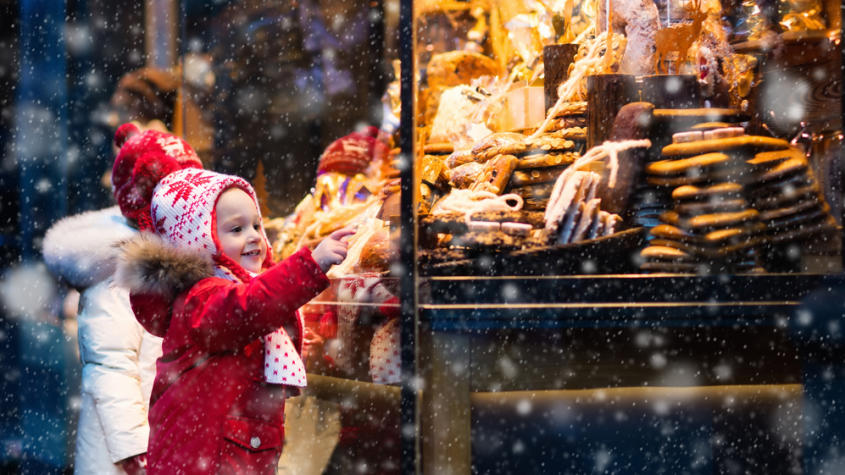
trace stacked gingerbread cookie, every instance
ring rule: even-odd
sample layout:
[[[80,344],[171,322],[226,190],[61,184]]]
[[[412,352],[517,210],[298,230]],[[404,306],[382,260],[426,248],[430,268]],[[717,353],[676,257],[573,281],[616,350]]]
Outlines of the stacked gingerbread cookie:
[[[777,270],[785,270],[781,261],[785,254],[795,254],[787,249],[795,243],[802,244],[796,250],[822,254],[834,251],[840,245],[836,240],[836,223],[830,213],[830,208],[822,196],[819,185],[814,176],[807,159],[799,150],[792,148],[758,153],[747,162],[754,170],[746,186],[746,193],[751,203],[760,213],[760,219],[766,225],[765,234],[764,258]]]
[[[470,150],[454,152],[446,160],[450,184],[454,188],[493,192],[497,194],[514,193],[523,198],[525,210],[544,210],[556,178],[560,172],[580,156],[575,150],[577,146],[574,141],[545,134],[535,138],[518,133],[493,133],[480,141]]]
[[[761,229],[757,212],[745,199],[741,182],[746,165],[739,154],[714,152],[677,159],[668,158],[649,164],[647,171],[649,184],[671,188],[672,209],[660,215],[660,224],[652,228],[650,245],[641,252],[643,270],[670,272],[708,273],[713,272],[747,272],[757,267],[755,240]]]
[[[556,179],[562,170],[586,151],[587,131],[586,102],[571,102],[563,105],[544,133],[533,140],[535,144],[512,176],[508,192],[515,193],[523,197],[526,209],[545,210]],[[568,144],[566,149],[556,148],[562,143]],[[549,146],[553,147],[548,151],[543,150]]]
[[[660,223],[651,230],[650,245],[641,252],[642,270],[675,272],[748,272],[768,267],[760,251],[771,243],[794,242],[829,229],[833,222],[808,166],[806,158],[784,140],[768,137],[746,135],[740,127],[722,127],[718,124],[705,124],[691,131],[674,134],[673,143],[663,148],[661,160],[649,164],[646,170],[649,184],[669,190],[672,198],[672,208],[660,216]]]
[[[716,272],[748,272],[758,267],[755,247],[759,242],[759,236],[764,226],[758,221],[759,213],[748,204],[741,194],[742,185],[731,182],[724,182],[719,184],[702,186],[684,185],[676,188],[671,194],[676,208],[661,215],[662,223],[652,228],[650,245],[640,253],[644,260],[641,268],[652,271],[705,273]]]
[[[582,153],[586,151],[587,131],[587,102],[572,102],[563,104],[558,110],[556,117],[552,118],[545,132],[549,137],[561,138],[573,141],[576,145],[576,151]]]
[[[570,134],[570,138],[557,137],[550,134],[544,134],[535,138],[525,137],[526,150],[520,157],[505,192],[517,194],[523,198],[524,209],[541,211],[545,209],[554,187],[555,181],[562,171],[581,156],[579,151],[583,146],[583,139],[575,134]]]

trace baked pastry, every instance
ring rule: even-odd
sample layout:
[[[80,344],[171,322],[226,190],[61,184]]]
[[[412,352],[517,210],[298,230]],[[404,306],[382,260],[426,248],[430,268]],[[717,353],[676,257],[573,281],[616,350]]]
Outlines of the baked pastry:
[[[647,170],[649,183],[670,188],[673,207],[659,216],[661,224],[651,230],[652,246],[677,249],[687,254],[689,259],[703,264],[702,270],[737,271],[760,270],[755,260],[780,268],[782,243],[803,242],[821,236],[834,229],[828,206],[822,198],[805,156],[782,140],[768,137],[741,135],[743,129],[733,126],[724,128],[722,123],[710,123],[673,135],[674,143],[663,148],[663,159],[649,164]],[[664,261],[656,265],[653,250],[640,255],[644,260],[643,269],[668,268]]]
[[[431,128],[428,140],[437,143],[453,143],[472,142],[474,138],[482,137],[492,132],[484,124],[479,124],[475,117],[479,109],[479,105],[490,93],[484,93],[478,88],[471,87],[467,85],[460,85],[444,90],[440,97],[438,107],[431,124]]]
[[[385,230],[378,230],[368,240],[361,253],[357,269],[363,272],[388,272],[392,263],[398,261],[398,233],[391,234]]]
[[[516,168],[518,160],[514,155],[498,155],[494,159],[487,161],[484,165],[480,174],[469,188],[474,191],[485,191],[500,194],[503,192],[513,173]]]
[[[500,71],[498,63],[491,58],[482,54],[463,50],[457,50],[434,55],[429,62],[426,69],[428,87],[433,89],[453,87],[453,86],[470,84],[472,79],[482,76],[498,76]]]

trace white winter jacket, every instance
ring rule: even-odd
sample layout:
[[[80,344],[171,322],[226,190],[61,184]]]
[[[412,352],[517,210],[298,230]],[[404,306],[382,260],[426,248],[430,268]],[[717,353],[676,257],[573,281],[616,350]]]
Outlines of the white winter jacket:
[[[155,374],[155,361],[161,354],[161,339],[146,332],[137,322],[131,309],[127,290],[113,285],[112,276],[118,251],[115,244],[134,235],[136,231],[129,227],[116,206],[104,210],[85,213],[63,219],[51,227],[44,239],[43,253],[46,264],[54,273],[82,291],[78,319],[80,356],[83,363],[81,405],[75,455],[75,474],[119,474],[123,472],[114,462],[146,452],[149,433],[147,418],[150,394]]]

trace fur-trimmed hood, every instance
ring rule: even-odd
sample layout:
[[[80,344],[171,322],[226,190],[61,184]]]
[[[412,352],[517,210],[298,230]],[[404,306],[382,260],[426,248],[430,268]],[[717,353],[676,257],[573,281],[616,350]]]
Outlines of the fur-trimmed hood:
[[[87,288],[109,277],[114,273],[119,252],[119,243],[137,234],[136,230],[132,228],[121,214],[117,206],[100,210],[86,212],[64,218],[54,224],[47,232],[43,241],[42,252],[44,260],[48,268],[53,274],[79,289]]]
[[[118,284],[129,289],[129,293],[160,296],[169,300],[187,290],[199,281],[215,274],[215,265],[210,257],[194,250],[177,247],[154,233],[142,232],[133,238],[123,242],[115,279]]]
[[[201,280],[214,275],[216,269],[210,256],[188,249],[176,247],[157,235],[149,232],[141,232],[135,237],[123,243],[118,261],[115,279],[117,285],[128,288],[131,294],[142,297],[131,301],[136,320],[149,332],[157,336],[164,337],[169,327],[173,300],[179,295]]]

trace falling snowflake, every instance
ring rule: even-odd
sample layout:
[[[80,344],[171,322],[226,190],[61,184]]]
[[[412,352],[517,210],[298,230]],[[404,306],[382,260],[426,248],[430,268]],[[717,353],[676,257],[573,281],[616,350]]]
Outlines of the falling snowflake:
[[[39,318],[47,312],[56,294],[55,283],[43,263],[36,264],[26,264],[9,271],[0,283],[0,297],[6,310],[11,317],[18,318],[28,318],[32,319]]]

